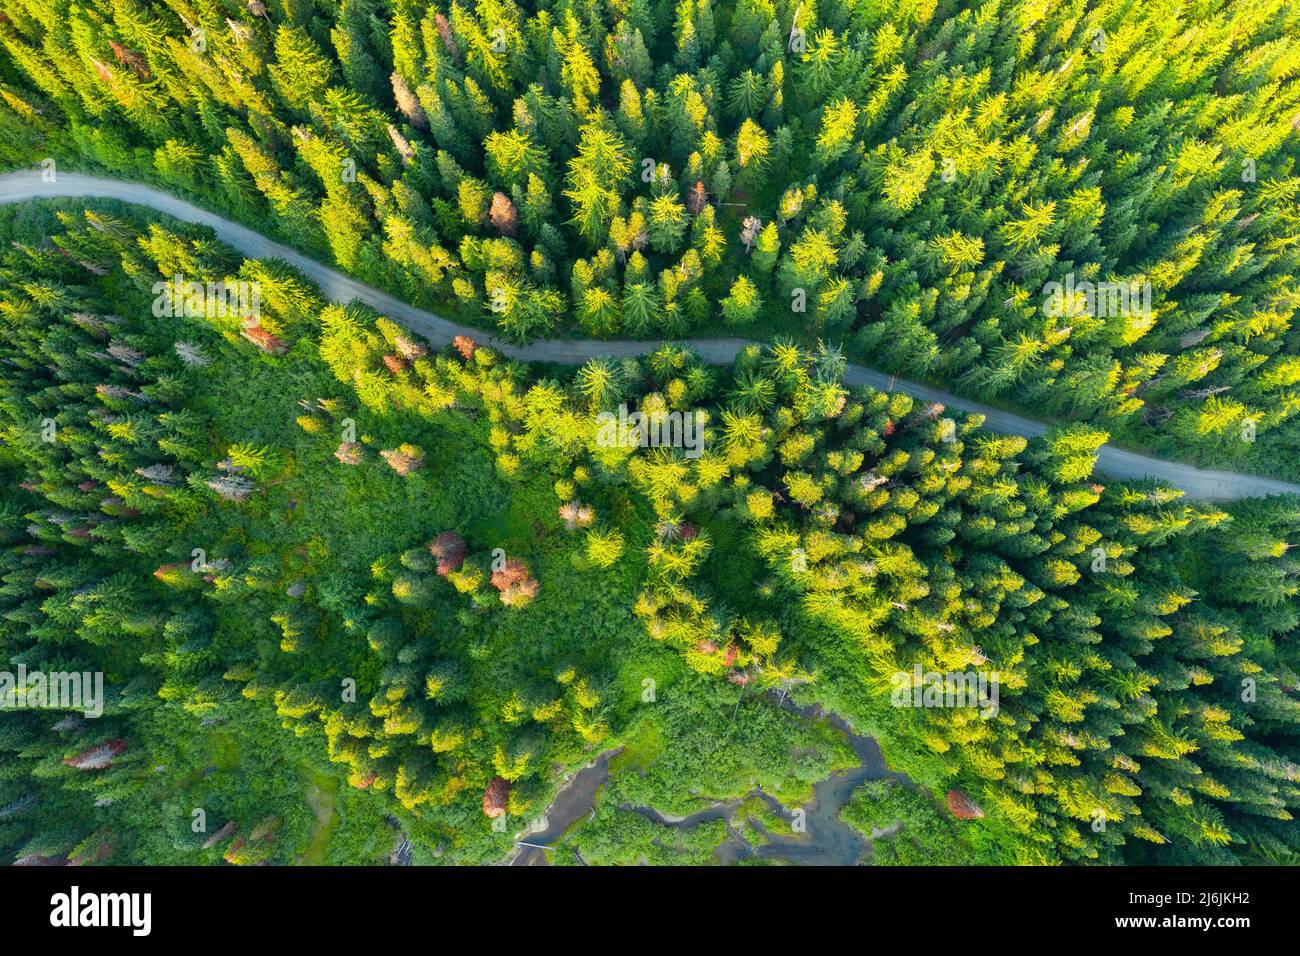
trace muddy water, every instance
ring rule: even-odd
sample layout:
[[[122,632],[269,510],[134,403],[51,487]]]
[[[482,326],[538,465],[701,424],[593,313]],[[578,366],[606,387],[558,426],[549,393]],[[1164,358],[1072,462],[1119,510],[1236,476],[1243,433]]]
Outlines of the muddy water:
[[[818,705],[796,706],[790,700],[772,702],[808,719],[824,719],[847,736],[860,763],[855,767],[839,771],[816,783],[812,802],[802,808],[805,813],[805,832],[796,837],[767,834],[767,842],[754,846],[731,826],[731,817],[745,798],[722,801],[684,817],[669,816],[649,807],[626,807],[667,827],[688,828],[714,819],[728,820],[728,836],[715,855],[715,861],[726,864],[751,859],[806,865],[855,865],[869,855],[870,842],[838,816],[856,788],[865,781],[891,778],[907,781],[906,776],[888,769],[875,739],[855,734],[843,718],[823,711]],[[592,811],[598,790],[609,777],[608,761],[618,751],[609,751],[578,773],[560,791],[545,816],[546,828],[521,838],[526,843],[551,847],[577,821]],[[520,845],[509,862],[513,865],[546,865],[548,856],[555,853],[576,853],[573,847],[557,845],[553,851]],[[763,799],[774,812],[788,819],[790,812],[769,795],[757,789],[752,795]]]
[[[539,849],[538,846],[552,847],[570,826],[592,811],[597,792],[609,776],[609,760],[622,749],[618,748],[603,753],[591,764],[578,771],[560,790],[544,816],[545,828],[519,837],[521,842],[508,860],[508,865],[521,866],[547,865],[549,853],[562,852],[573,853],[572,848],[558,847],[552,850]]]
[[[740,858],[752,857],[805,865],[851,865],[861,862],[868,853],[870,844],[859,832],[840,819],[840,812],[858,786],[867,781],[891,778],[906,781],[905,775],[889,770],[878,745],[874,739],[856,734],[840,716],[823,712],[818,706],[797,707],[786,700],[787,708],[809,719],[824,718],[847,736],[859,760],[857,767],[837,772],[814,785],[814,800],[805,808],[806,832],[798,837],[772,836],[768,843],[754,848],[748,853],[741,851]],[[761,795],[774,811],[788,817],[788,812],[766,794]]]

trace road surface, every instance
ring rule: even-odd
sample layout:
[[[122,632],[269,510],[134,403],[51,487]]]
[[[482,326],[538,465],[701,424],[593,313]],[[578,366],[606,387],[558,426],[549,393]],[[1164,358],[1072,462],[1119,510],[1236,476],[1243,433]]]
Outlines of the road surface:
[[[183,221],[209,226],[220,240],[239,250],[247,258],[280,258],[313,280],[329,300],[342,304],[357,300],[399,321],[437,345],[447,345],[455,335],[467,335],[519,360],[577,364],[598,356],[625,357],[651,352],[660,344],[653,341],[539,340],[522,347],[502,342],[478,329],[464,326],[404,302],[249,229],[160,190],[136,183],[67,172],[58,172],[54,182],[44,182],[42,170],[29,170],[0,174],[0,204],[55,197],[108,198],[145,206]],[[1300,485],[1252,475],[1201,469],[1148,456],[1107,444],[1100,448],[1096,470],[1115,479],[1156,478],[1183,490],[1189,498],[1222,501],[1276,494],[1300,494]],[[985,415],[985,427],[997,433],[1036,437],[1048,431],[1046,423],[955,396],[937,389],[851,363],[844,378],[847,385],[866,385],[884,391],[902,391],[921,401],[942,403],[946,408]],[[688,340],[684,342],[709,364],[728,365],[749,341],[740,338]]]

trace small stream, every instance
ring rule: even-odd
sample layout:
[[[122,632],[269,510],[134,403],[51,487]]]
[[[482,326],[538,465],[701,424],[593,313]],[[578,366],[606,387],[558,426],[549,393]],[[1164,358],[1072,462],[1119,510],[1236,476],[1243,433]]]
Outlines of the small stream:
[[[594,809],[595,796],[609,776],[609,760],[623,749],[617,748],[603,753],[592,763],[578,771],[559,791],[543,817],[547,824],[542,830],[525,834],[508,860],[508,865],[519,866],[547,865],[547,851],[538,846],[553,846],[571,826]],[[549,852],[576,852],[571,848],[561,847]]]
[[[668,816],[651,807],[625,807],[667,827],[688,828],[714,819],[728,820],[727,837],[715,854],[715,862],[725,864],[753,858],[805,865],[856,865],[869,855],[870,841],[840,819],[840,812],[858,786],[868,780],[893,779],[909,782],[905,775],[888,769],[876,740],[855,733],[841,716],[823,711],[819,705],[798,706],[788,699],[772,702],[807,719],[823,719],[845,734],[860,762],[856,767],[838,771],[815,784],[813,801],[802,808],[805,812],[805,832],[797,836],[767,835],[767,842],[754,846],[730,825],[733,813],[748,797],[757,796],[781,817],[790,818],[790,812],[771,796],[758,789],[746,797],[721,801],[683,817]],[[545,815],[546,829],[522,836],[523,843],[552,847],[574,823],[592,811],[597,793],[609,776],[609,759],[619,751],[613,750],[601,754],[594,762],[581,770],[561,789]],[[508,862],[512,865],[546,865],[548,853],[578,853],[573,846],[557,846],[553,851],[520,845]]]
[[[840,812],[860,785],[868,780],[897,779],[908,783],[906,776],[888,769],[879,746],[874,739],[856,734],[841,716],[821,710],[819,705],[797,706],[787,700],[783,706],[808,719],[824,719],[847,736],[859,760],[858,767],[836,772],[814,785],[814,800],[805,808],[806,832],[798,836],[771,836],[768,843],[754,847],[743,846],[737,859],[751,857],[808,865],[854,865],[862,862],[869,852],[870,841],[840,818]],[[788,811],[768,794],[759,794],[775,812],[788,817]]]

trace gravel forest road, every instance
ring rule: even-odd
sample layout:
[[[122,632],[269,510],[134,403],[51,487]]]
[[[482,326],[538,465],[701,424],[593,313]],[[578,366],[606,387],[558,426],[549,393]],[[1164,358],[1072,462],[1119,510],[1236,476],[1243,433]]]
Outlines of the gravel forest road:
[[[219,239],[251,258],[281,259],[313,280],[329,300],[342,304],[357,300],[395,319],[439,346],[449,343],[454,336],[464,334],[520,360],[578,364],[597,356],[623,357],[642,354],[658,347],[654,341],[538,340],[522,347],[507,343],[404,302],[249,229],[160,190],[142,184],[73,173],[58,172],[54,182],[44,182],[41,170],[0,173],[0,205],[56,197],[112,199],[148,207],[183,221],[209,226]],[[1186,464],[1167,461],[1107,444],[1100,448],[1096,470],[1115,479],[1157,478],[1183,490],[1190,499],[1221,501],[1278,494],[1300,494],[1300,485],[1253,475],[1197,468]],[[1044,434],[1050,426],[1046,423],[955,396],[938,389],[851,363],[844,378],[848,385],[866,385],[884,391],[902,391],[921,401],[942,403],[946,408],[985,415],[985,427],[997,433],[1035,437]],[[685,340],[706,363],[729,365],[741,348],[752,343],[741,338]]]

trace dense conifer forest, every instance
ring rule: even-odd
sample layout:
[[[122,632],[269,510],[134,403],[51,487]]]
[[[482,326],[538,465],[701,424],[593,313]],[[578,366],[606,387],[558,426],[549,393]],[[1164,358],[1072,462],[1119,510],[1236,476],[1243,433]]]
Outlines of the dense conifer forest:
[[[25,864],[516,863],[565,784],[603,774],[590,812],[566,824],[553,865],[797,861],[825,781],[882,759],[819,824],[848,856],[879,865],[1293,863],[1300,859],[1299,496],[1205,503],[1155,481],[1114,481],[1093,467],[1107,440],[1214,467],[1299,479],[1300,9],[1286,3],[798,0],[412,3],[408,0],[10,0],[0,15],[0,164],[145,182],[195,202],[469,329],[449,344],[430,342],[362,304],[339,305],[281,260],[245,259],[203,228],[109,199],[42,199],[0,208],[0,672],[103,674],[103,714],[14,707],[0,685],[0,860]],[[1051,421],[1042,439],[993,434],[978,416],[843,382],[850,360]],[[493,344],[542,338],[644,340],[643,354],[567,365],[517,362]],[[995,675],[973,707],[927,697],[933,673]],[[705,363],[687,340],[728,335],[753,340],[727,368]],[[628,440],[628,414],[670,441]]]

